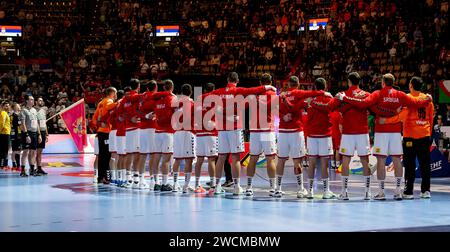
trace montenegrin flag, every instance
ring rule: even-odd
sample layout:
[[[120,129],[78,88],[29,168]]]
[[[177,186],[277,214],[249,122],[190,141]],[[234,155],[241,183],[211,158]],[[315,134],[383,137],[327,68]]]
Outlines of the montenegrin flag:
[[[65,124],[67,129],[71,136],[79,152],[83,152],[83,147],[87,145],[86,119],[85,112],[85,104],[84,99],[82,99],[60,112],[60,114]]]

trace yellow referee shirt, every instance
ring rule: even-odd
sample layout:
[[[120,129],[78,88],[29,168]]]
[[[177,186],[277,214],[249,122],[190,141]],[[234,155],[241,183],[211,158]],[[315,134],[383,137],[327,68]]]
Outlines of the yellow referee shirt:
[[[0,134],[10,135],[11,131],[11,125],[10,118],[7,112],[5,111],[1,111],[0,114]]]

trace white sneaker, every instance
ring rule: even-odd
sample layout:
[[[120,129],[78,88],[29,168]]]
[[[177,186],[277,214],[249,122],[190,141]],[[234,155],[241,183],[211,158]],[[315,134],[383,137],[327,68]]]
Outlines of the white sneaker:
[[[349,200],[348,192],[342,192],[342,193],[338,195],[337,199],[340,200]]]
[[[307,199],[314,199],[314,195],[313,190],[309,191],[307,193]]]
[[[400,189],[395,189],[394,195],[393,198],[394,200],[398,200],[399,201],[403,199],[403,191]]]
[[[365,192],[364,200],[371,200],[371,193],[369,192]]]
[[[139,189],[140,187],[140,182],[138,181],[134,181],[132,185],[132,188],[135,189]]]
[[[139,183],[139,189],[146,190],[150,189],[150,185],[144,181],[143,181]]]
[[[425,199],[430,199],[431,198],[431,194],[430,191],[427,191],[423,193],[420,193],[420,198]]]
[[[251,188],[247,188],[245,192],[245,195],[250,197],[254,195],[253,189]]]
[[[385,193],[381,191],[377,193],[373,198],[375,200],[384,200],[382,201],[386,200]]]
[[[225,190],[222,188],[220,184],[218,185],[217,185],[214,191],[215,196],[216,195],[220,195],[225,194]]]
[[[177,183],[173,185],[172,193],[173,191],[174,193],[182,191],[181,186]]]
[[[280,190],[276,190],[274,194],[273,193],[273,197],[278,198],[282,198],[284,194],[284,192]]]
[[[132,188],[134,183],[132,182],[134,181],[130,181],[128,180],[123,187],[126,188],[131,189]]]
[[[323,195],[322,199],[332,199],[336,198],[336,195],[331,191],[327,191],[323,193]]]
[[[403,194],[403,199],[407,200],[411,200],[414,199],[414,195],[412,194],[406,194],[404,191]]]
[[[276,192],[276,190],[272,188],[269,190],[269,196],[274,197]]]
[[[193,192],[194,190],[195,189],[189,186],[183,186],[183,191],[182,192],[184,193]]]
[[[150,181],[149,187],[150,191],[153,191],[154,190],[155,182],[153,179],[151,180]]]
[[[233,195],[237,196],[240,195],[244,194],[244,190],[243,189],[241,186],[238,186],[234,188]]]
[[[303,199],[301,198],[306,198],[308,194],[308,192],[304,187],[302,190],[301,188],[298,192],[297,190],[297,198]]]

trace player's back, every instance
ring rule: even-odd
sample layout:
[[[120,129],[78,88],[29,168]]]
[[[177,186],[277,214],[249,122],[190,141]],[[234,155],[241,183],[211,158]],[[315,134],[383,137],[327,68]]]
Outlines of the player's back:
[[[330,115],[329,117],[329,112],[325,111],[309,106],[307,109],[307,127],[309,136],[331,136],[331,129],[332,125]],[[313,98],[311,102],[319,105],[322,104],[326,104],[331,101],[331,97],[322,96]]]

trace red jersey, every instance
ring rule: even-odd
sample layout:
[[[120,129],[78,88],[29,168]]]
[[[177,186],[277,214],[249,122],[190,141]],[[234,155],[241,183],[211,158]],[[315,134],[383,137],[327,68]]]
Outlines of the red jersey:
[[[278,107],[277,105],[279,104],[278,99],[279,98],[274,91],[270,90],[255,97],[256,101],[255,105],[250,104],[250,132],[270,132],[274,131],[274,121],[272,115],[276,116],[276,114],[273,114]]]
[[[158,98],[155,103],[154,111],[156,118],[156,131],[158,132],[173,133],[175,132],[173,128],[171,123],[172,115],[174,114],[175,108],[173,107],[172,106],[176,97],[173,93],[171,95],[163,97]]]
[[[143,92],[141,99],[141,101],[139,105],[140,121],[141,121],[140,125],[140,129],[155,129],[156,127],[156,120],[155,118],[149,119],[145,118],[146,115],[152,112],[154,112],[155,102],[156,101],[152,98],[155,92],[148,91],[144,93]]]
[[[286,102],[280,101],[280,106],[279,113],[280,119],[279,132],[299,132],[304,131],[304,124],[302,119],[304,110],[307,104],[303,101],[306,98],[324,95],[324,91],[311,91],[299,90],[296,88],[288,88],[284,95]],[[289,114],[291,120],[285,121],[283,117]]]
[[[407,95],[403,92],[394,89],[393,87],[386,86],[380,90],[374,92],[370,95],[364,99],[359,99],[345,96],[343,100],[346,102],[359,108],[365,108],[375,106],[377,110],[398,111],[404,106],[409,107],[426,107],[431,100],[425,99],[417,100]],[[402,132],[402,126],[401,122],[390,124],[379,124],[376,119],[375,128],[375,132],[388,133]]]
[[[119,109],[119,115],[120,115],[125,118],[125,125],[127,130],[135,129],[140,127],[140,123],[139,119],[136,121],[138,122],[133,122],[131,118],[139,118],[139,116],[138,111],[140,103],[141,97],[142,95],[138,94],[136,91],[132,90],[127,94],[123,97],[122,105]]]
[[[217,136],[218,134],[215,125],[214,107],[214,103],[207,100],[207,97],[211,95],[211,91],[210,93],[206,93],[200,96],[196,101],[194,107],[195,105],[194,117],[195,115],[195,130],[197,136]],[[206,122],[203,120],[207,120]],[[206,98],[206,103],[205,101]]]
[[[111,130],[117,130],[117,119],[118,115],[117,112],[117,108],[119,103],[117,101],[115,108],[111,109],[109,112],[109,114],[108,119],[111,126]]]
[[[117,102],[117,105],[115,109],[114,110],[114,114],[115,116],[111,118],[114,120],[115,120],[116,128],[117,129],[116,136],[125,136],[126,132],[126,123],[124,118],[121,112],[123,109],[123,98]]]
[[[341,127],[343,124],[343,118],[342,114],[338,111],[334,110],[336,111],[331,112],[330,115],[332,127],[332,137],[335,143],[336,143],[340,142],[341,136],[342,135],[341,131]],[[335,147],[338,145],[334,144],[332,145]]]
[[[246,88],[238,87],[233,83],[228,83],[226,87],[215,90],[210,94],[218,95],[222,101],[223,106],[216,106],[216,128],[220,131],[243,129],[243,120],[244,110],[241,103],[245,103],[244,98],[242,101],[239,99],[249,95],[256,95],[264,93],[266,91],[264,86],[262,86],[251,88]],[[221,109],[220,113],[218,113],[217,109]],[[241,97],[237,96],[241,95]]]
[[[320,106],[332,102],[332,98],[325,96],[314,97],[311,102],[311,106],[307,107],[307,113],[308,115],[307,120],[308,136],[313,137],[327,137],[331,136],[332,130],[331,118],[329,114],[330,112],[316,108],[313,104]]]

